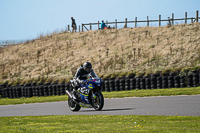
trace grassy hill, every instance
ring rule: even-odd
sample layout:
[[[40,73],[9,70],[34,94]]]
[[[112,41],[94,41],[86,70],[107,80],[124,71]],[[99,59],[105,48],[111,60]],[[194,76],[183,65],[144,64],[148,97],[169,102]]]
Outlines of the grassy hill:
[[[161,72],[170,71],[183,71],[193,69],[200,69],[200,24],[186,24],[167,27],[152,27],[130,28],[125,28],[117,30],[115,29],[100,31],[92,31],[76,33],[70,33],[66,32],[58,33],[53,33],[49,35],[42,35],[37,39],[25,43],[12,46],[7,46],[4,48],[0,48],[0,82],[10,81],[11,82],[30,82],[33,80],[44,80],[53,81],[58,80],[62,81],[71,79],[80,65],[86,61],[92,62],[94,71],[102,78],[111,77],[117,77],[131,74],[133,73],[137,75]]]

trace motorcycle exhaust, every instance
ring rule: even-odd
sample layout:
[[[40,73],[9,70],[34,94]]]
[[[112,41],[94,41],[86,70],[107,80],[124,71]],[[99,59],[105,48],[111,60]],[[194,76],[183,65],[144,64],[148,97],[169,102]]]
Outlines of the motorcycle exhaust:
[[[67,94],[73,101],[74,102],[79,105],[84,106],[90,108],[92,108],[92,106],[79,102],[81,103],[79,103],[73,99],[73,97],[69,91],[67,89],[66,92]]]
[[[66,92],[67,94],[73,101],[74,102],[77,104],[80,104],[78,102],[74,100],[72,95],[71,94],[67,89]]]
[[[66,90],[67,95],[71,98],[72,98],[72,96],[68,90]]]

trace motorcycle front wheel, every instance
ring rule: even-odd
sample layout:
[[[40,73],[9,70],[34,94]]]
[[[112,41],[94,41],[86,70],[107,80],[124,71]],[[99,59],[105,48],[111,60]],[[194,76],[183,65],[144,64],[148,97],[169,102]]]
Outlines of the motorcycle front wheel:
[[[71,111],[78,111],[82,108],[77,104],[72,100],[72,99],[68,97],[68,105]]]
[[[104,105],[104,98],[101,92],[97,92],[99,93],[95,93],[96,97],[97,98],[93,99],[93,105],[95,110],[98,111],[102,110],[102,109]]]

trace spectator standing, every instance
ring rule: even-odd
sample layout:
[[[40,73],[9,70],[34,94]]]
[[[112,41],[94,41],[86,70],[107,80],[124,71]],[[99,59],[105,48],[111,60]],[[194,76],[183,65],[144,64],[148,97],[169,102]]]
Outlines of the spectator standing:
[[[76,25],[75,20],[72,16],[71,18],[72,22],[71,28],[72,26],[72,32],[74,32],[75,31],[76,33]]]

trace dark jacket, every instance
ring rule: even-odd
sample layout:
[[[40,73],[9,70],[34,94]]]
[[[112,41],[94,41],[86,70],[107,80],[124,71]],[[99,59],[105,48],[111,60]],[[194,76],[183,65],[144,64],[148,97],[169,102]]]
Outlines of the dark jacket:
[[[92,68],[90,72],[85,71],[82,65],[77,69],[75,76],[74,75],[74,79],[78,79],[77,78],[81,80],[86,79],[87,79],[88,75],[90,74],[92,77],[96,75],[93,70]]]
[[[75,20],[76,19],[72,19],[72,27],[76,25]]]
[[[101,29],[105,29],[103,28],[107,27],[105,23],[103,21],[101,24]]]

